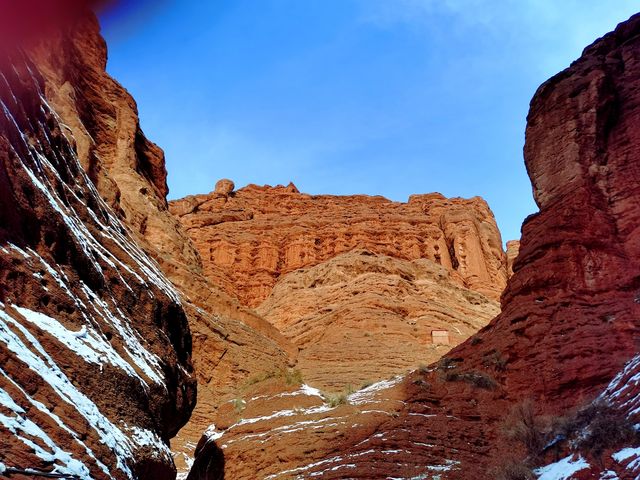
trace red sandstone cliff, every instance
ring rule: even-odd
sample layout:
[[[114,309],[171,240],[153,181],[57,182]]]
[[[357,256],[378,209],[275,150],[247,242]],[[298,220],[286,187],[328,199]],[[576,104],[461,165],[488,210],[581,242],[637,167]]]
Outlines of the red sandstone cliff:
[[[177,216],[196,246],[203,260],[205,274],[244,304],[255,307],[267,297],[280,277],[299,268],[315,266],[340,254],[357,249],[367,249],[373,253],[406,260],[427,259],[443,266],[458,284],[481,293],[491,298],[498,299],[506,283],[506,258],[502,248],[501,238],[492,213],[485,201],[478,197],[470,199],[447,199],[440,194],[412,195],[407,203],[392,202],[382,197],[313,195],[300,193],[293,185],[275,187],[251,185],[234,192],[214,191],[209,194],[192,196],[170,203],[170,210]]]
[[[78,161],[72,134],[44,99],[44,81],[36,64],[21,52],[5,53],[0,61],[0,358],[0,465],[7,475],[15,468],[30,469],[85,478],[108,479],[145,478],[172,479],[176,474],[168,443],[188,418],[195,402],[195,382],[191,361],[191,339],[185,313],[176,290],[140,248],[109,206],[104,203]]]
[[[208,280],[248,306],[257,306],[255,312],[280,331],[297,351],[296,378],[333,396],[434,361],[487,323],[498,311],[497,300],[507,279],[506,259],[493,215],[483,199],[447,199],[438,194],[412,196],[407,203],[392,202],[381,197],[355,196],[313,196],[300,193],[294,186],[262,187],[252,185],[236,191],[232,181],[220,180],[213,192],[170,202],[170,211],[177,216],[199,251]],[[212,395],[206,406],[198,409],[185,431],[185,445],[195,446],[197,435],[211,422],[231,424],[235,415],[228,412],[230,403],[239,407],[250,398],[281,394],[291,386],[277,382],[283,370],[268,364],[231,388],[217,381],[216,388],[226,392],[226,396]],[[433,342],[432,330],[443,330],[449,339],[442,345]],[[229,476],[239,474],[230,464]],[[212,375],[201,369],[199,377]],[[187,456],[193,449],[180,449]]]

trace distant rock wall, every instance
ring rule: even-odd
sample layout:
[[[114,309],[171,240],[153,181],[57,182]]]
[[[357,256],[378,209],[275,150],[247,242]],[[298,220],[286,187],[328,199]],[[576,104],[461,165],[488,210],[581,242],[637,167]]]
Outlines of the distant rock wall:
[[[387,378],[433,362],[483,327],[500,311],[498,302],[454,282],[447,269],[427,259],[409,261],[372,253],[367,250],[358,250],[342,254],[313,267],[297,270],[281,277],[270,295],[256,311],[279,329],[299,350],[297,366],[308,384],[326,391],[340,391]],[[434,344],[432,337],[433,330],[446,330],[448,341],[443,345]]]
[[[405,260],[428,259],[443,266],[460,285],[482,293],[491,298],[498,299],[507,281],[507,263],[498,229],[491,211],[485,201],[478,197],[467,200],[459,198],[447,199],[440,194],[412,195],[408,203],[392,202],[382,197],[313,195],[301,194],[292,184],[286,187],[260,187],[252,185],[230,193],[213,192],[170,202],[170,211],[177,216],[198,249],[203,260],[205,274],[244,304],[256,307],[267,297],[280,276],[300,268],[311,267],[345,252],[360,249]]]

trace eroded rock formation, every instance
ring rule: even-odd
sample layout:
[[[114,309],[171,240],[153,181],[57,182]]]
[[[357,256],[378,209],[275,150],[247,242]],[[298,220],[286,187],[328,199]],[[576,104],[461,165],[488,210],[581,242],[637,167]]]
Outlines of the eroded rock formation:
[[[517,240],[511,240],[506,243],[507,267],[507,272],[510,278],[513,274],[513,265],[519,253],[520,246],[520,242]]]
[[[235,296],[248,306],[256,307],[267,297],[280,276],[301,268],[317,265],[338,255],[356,249],[366,249],[374,253],[406,260],[428,259],[446,268],[458,284],[497,300],[506,284],[506,259],[502,247],[500,234],[488,205],[480,197],[447,199],[439,194],[413,195],[407,203],[392,202],[382,197],[310,195],[300,193],[294,185],[263,188],[252,184],[229,195],[214,191],[210,194],[193,196],[170,202],[170,210],[178,217],[196,246],[203,260],[205,274],[229,294]]]
[[[195,402],[196,385],[191,362],[191,340],[188,323],[178,294],[153,261],[142,251],[108,205],[104,203],[79,163],[72,134],[44,98],[44,81],[37,66],[22,51],[3,55],[0,63],[0,289],[0,462],[5,467],[29,469],[100,479],[150,478],[171,479],[176,473],[168,446],[169,440],[187,420]]]
[[[313,196],[300,193],[294,185],[271,187],[248,186],[237,191],[231,181],[220,180],[212,193],[170,202],[170,211],[177,216],[197,247],[204,264],[204,272],[210,283],[221,286],[228,295],[237,298],[278,329],[298,352],[295,367],[305,381],[328,394],[338,394],[433,361],[487,323],[499,311],[497,302],[507,277],[507,263],[493,215],[483,199],[447,199],[438,194],[412,196],[407,203],[392,202],[381,197],[355,196]],[[213,395],[206,408],[196,408],[199,428],[219,417],[220,400],[237,403],[261,394],[252,385],[282,370],[267,364],[261,372],[251,374],[232,389],[220,385],[227,396]],[[447,339],[442,346],[432,340],[432,330],[442,330]],[[191,435],[185,450],[193,452],[196,442]],[[185,431],[197,432],[190,422]],[[269,391],[277,396],[277,386]]]
[[[356,250],[338,256],[313,267],[297,270],[281,277],[268,298],[258,307],[257,312],[282,332],[299,350],[297,367],[301,370],[304,380],[315,387],[329,392],[354,388],[431,363],[484,326],[499,312],[498,303],[479,293],[461,286],[452,280],[448,269],[428,259],[403,260],[383,255],[376,255],[367,250]],[[444,339],[433,338],[433,331],[443,331]]]

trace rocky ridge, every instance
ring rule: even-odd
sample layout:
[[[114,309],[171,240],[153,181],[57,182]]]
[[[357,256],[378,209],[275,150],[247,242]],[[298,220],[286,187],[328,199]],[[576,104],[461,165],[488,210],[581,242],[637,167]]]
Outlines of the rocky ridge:
[[[373,253],[405,260],[428,259],[444,267],[458,284],[497,300],[507,282],[506,261],[499,232],[492,213],[485,201],[478,197],[467,199],[458,198],[448,199],[439,194],[412,195],[407,203],[392,202],[382,197],[313,195],[300,193],[294,185],[274,187],[250,185],[236,191],[226,192],[214,191],[209,194],[191,196],[170,202],[170,210],[180,221],[200,253],[206,276],[244,304],[255,308],[265,300],[281,276],[301,268],[312,267],[339,255],[356,249],[366,249]]]

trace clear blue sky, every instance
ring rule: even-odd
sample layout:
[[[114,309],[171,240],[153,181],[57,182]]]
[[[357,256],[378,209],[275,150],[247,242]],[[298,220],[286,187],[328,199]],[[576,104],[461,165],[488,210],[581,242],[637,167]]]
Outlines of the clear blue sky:
[[[127,6],[103,15],[104,33],[109,45],[108,71],[134,95],[139,107],[143,131],[166,151],[170,198],[211,191],[218,178],[231,178],[238,188],[249,183],[273,185],[293,181],[301,191],[316,194],[378,194],[404,202],[411,193],[440,192],[448,196],[483,196],[492,207],[505,240],[519,238],[522,219],[536,210],[522,157],[525,122],[529,102],[538,85],[576,59],[585,46],[640,9],[637,0],[283,0],[151,1],[127,2]]]

